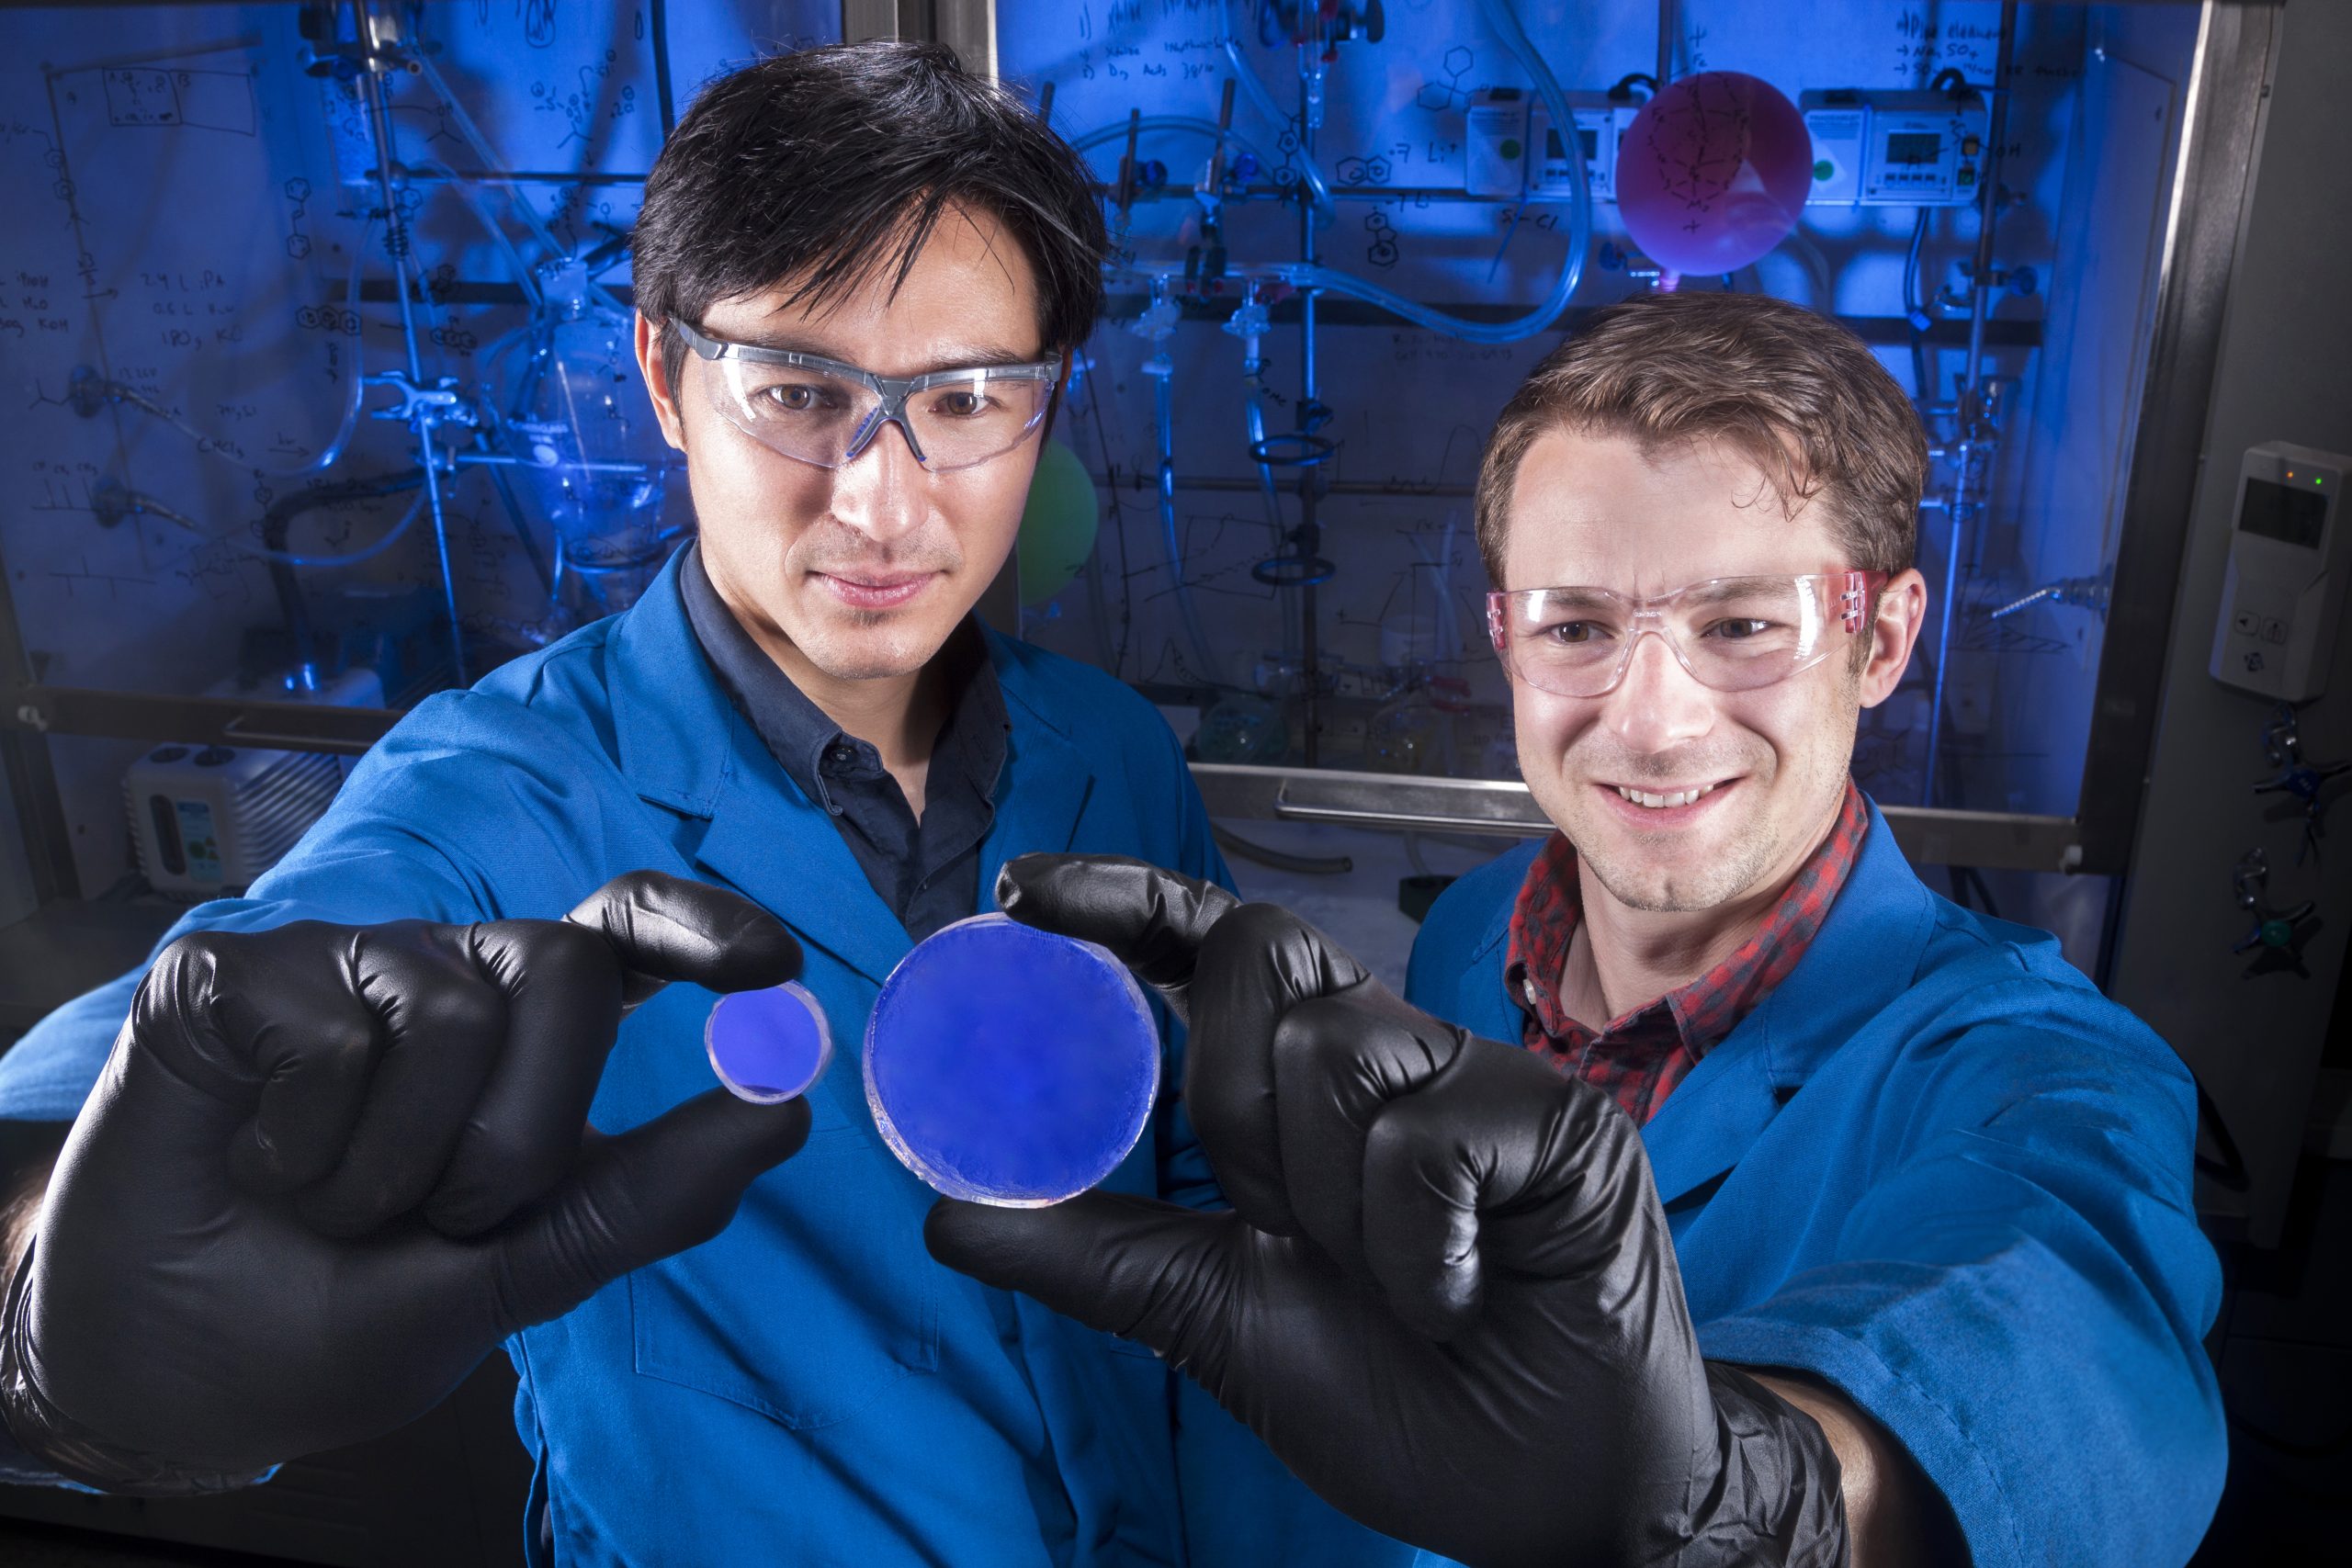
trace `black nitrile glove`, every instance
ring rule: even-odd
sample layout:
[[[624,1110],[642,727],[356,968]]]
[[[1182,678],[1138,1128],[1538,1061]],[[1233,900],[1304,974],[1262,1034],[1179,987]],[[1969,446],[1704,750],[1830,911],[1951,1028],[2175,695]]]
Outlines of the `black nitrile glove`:
[[[345,927],[308,921],[253,934],[195,933],[166,949],[140,987],[131,1016],[59,1158],[33,1242],[0,1318],[0,1413],[21,1448],[69,1478],[110,1490],[171,1495],[245,1483],[277,1461],[391,1431],[433,1407],[507,1334],[566,1312],[615,1277],[718,1234],[753,1179],[802,1145],[809,1120],[805,1104],[749,1105],[717,1089],[617,1137],[594,1134],[584,1121],[624,1010],[672,979],[729,991],[778,983],[798,973],[799,947],[777,920],[732,893],[650,872],[610,882],[564,920]]]
[[[1518,1049],[1475,1038],[1403,1003],[1327,939],[1289,914],[1131,861],[1030,855],[1007,866],[997,897],[1016,919],[1103,944],[1190,1014],[1186,1100],[1204,1147],[1236,1213],[1206,1213],[1106,1192],[1025,1212],[941,1201],[926,1227],[932,1252],[945,1264],[1157,1349],[1193,1377],[1318,1495],[1370,1528],[1472,1564],[1841,1565],[1848,1556],[1838,1465],[1818,1424],[1736,1369],[1702,1360],[1684,1302],[1673,1246],[1636,1128],[1605,1094]]]

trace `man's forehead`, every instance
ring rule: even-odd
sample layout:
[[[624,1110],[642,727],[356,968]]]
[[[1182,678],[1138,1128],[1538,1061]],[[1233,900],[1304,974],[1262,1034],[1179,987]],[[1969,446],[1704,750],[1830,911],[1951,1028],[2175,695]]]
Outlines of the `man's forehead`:
[[[735,342],[790,349],[857,363],[885,342],[903,359],[912,355],[931,361],[916,367],[867,367],[889,374],[918,374],[930,369],[1035,361],[1039,355],[1039,292],[1023,248],[997,217],[950,203],[909,254],[911,209],[891,234],[821,290],[808,286],[824,261],[763,288],[715,302],[705,314],[705,328]]]
[[[808,354],[848,363],[884,375],[908,377],[941,370],[1033,363],[1044,357],[1037,313],[1032,307],[990,308],[984,303],[965,310],[853,312],[783,303],[789,292],[780,285],[776,289],[715,303],[704,315],[703,330],[728,342]]]
[[[1645,449],[1630,437],[1558,431],[1537,437],[1521,464],[1507,508],[1504,557],[1511,587],[1575,583],[1650,592],[1706,577],[1818,570],[1838,564],[1825,506],[1801,503],[1792,515],[1761,467],[1736,450],[1713,442]]]
[[[729,341],[749,345],[790,351],[857,364],[872,347],[871,337],[854,332],[826,329],[823,324],[771,316],[763,322],[721,334]],[[996,339],[969,334],[970,322],[965,322],[956,335],[925,338],[926,355],[933,362],[911,372],[1033,363],[1038,355],[1005,344],[1013,338],[1033,342],[1036,333],[1033,322]]]

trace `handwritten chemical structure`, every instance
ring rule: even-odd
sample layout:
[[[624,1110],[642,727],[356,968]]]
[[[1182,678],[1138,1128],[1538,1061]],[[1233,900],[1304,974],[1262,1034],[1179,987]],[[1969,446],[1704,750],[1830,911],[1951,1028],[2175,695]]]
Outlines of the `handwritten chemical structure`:
[[[210,70],[121,67],[101,72],[108,124],[117,127],[180,127],[224,131],[249,136],[256,134],[258,118],[251,73]]]
[[[1476,52],[1467,46],[1456,45],[1447,49],[1442,62],[1445,80],[1429,79],[1416,93],[1416,103],[1424,109],[1435,113],[1460,112],[1468,107],[1472,90],[1464,85],[1464,79],[1476,64]]]
[[[306,177],[295,176],[285,181],[280,189],[292,209],[288,220],[288,230],[285,241],[285,249],[289,259],[297,261],[307,259],[311,250],[311,240],[302,228],[307,215],[307,207],[311,192],[311,183]]]

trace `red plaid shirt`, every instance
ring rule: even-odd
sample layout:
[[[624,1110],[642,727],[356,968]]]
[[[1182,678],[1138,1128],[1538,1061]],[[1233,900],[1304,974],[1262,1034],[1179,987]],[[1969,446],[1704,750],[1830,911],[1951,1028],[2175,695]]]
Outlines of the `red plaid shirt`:
[[[1727,1036],[1799,963],[1855,863],[1868,827],[1868,808],[1849,778],[1841,812],[1828,838],[1803,866],[1760,929],[1730,956],[1693,982],[1612,1021],[1596,1033],[1566,1016],[1558,991],[1582,906],[1575,850],[1555,831],[1532,863],[1511,915],[1505,972],[1506,985],[1525,1015],[1523,1043],[1545,1055],[1558,1071],[1574,1073],[1609,1092],[1638,1124],[1645,1123],[1707,1051]]]

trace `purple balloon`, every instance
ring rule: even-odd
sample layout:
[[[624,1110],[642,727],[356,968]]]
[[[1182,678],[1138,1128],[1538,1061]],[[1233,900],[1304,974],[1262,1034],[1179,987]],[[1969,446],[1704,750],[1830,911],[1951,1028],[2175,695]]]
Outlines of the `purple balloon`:
[[[1764,80],[1736,72],[1704,72],[1676,80],[1652,97],[1634,118],[1620,146],[1615,188],[1622,220],[1634,243],[1667,273],[1660,287],[1671,288],[1680,274],[1721,274],[1748,265],[1771,250],[1796,227],[1812,184],[1813,149],[1802,115],[1785,96]]]
[[[832,1049],[829,1025],[816,998],[797,983],[787,982],[770,988],[722,995],[706,1023],[706,1052],[715,1073],[736,1097],[754,1103],[774,1103],[796,1098],[812,1088],[830,1062]]]

